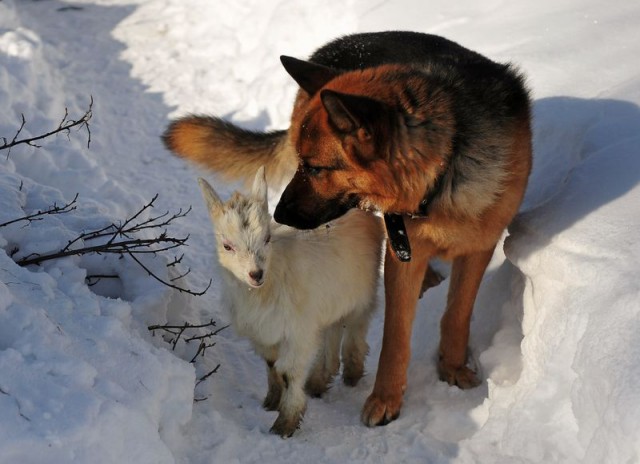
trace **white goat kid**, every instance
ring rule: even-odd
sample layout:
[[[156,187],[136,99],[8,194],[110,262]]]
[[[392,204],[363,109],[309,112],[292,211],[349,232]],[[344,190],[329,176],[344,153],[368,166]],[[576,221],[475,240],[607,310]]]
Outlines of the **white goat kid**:
[[[246,196],[236,192],[225,204],[205,180],[198,179],[214,225],[218,256],[223,272],[232,325],[239,335],[249,338],[258,354],[266,360],[268,373],[268,390],[263,406],[268,410],[278,410],[279,414],[271,429],[272,433],[289,438],[299,426],[306,408],[305,388],[311,396],[319,396],[326,391],[340,367],[340,348],[342,344],[343,380],[346,385],[355,385],[363,375],[365,357],[368,350],[366,336],[371,315],[375,308],[384,233],[380,219],[366,212],[354,210],[330,224],[311,231],[300,231],[272,222],[267,203],[267,187],[263,167],[256,175],[250,195]]]

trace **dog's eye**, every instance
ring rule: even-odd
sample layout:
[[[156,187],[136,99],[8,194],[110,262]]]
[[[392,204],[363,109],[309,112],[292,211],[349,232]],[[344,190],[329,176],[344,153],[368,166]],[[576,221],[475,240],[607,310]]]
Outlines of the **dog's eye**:
[[[223,243],[223,248],[227,251],[234,251],[234,249],[232,245],[228,243]]]
[[[324,168],[319,166],[314,166],[310,165],[305,162],[304,162],[302,166],[303,170],[305,171],[308,176],[314,177],[320,174],[321,171],[326,168]]]

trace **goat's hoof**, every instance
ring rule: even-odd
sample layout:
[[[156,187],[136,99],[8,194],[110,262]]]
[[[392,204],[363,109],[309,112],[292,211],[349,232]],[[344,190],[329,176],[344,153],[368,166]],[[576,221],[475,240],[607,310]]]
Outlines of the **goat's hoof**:
[[[283,438],[290,438],[299,427],[301,422],[301,417],[298,418],[285,416],[281,413],[276,420],[270,429],[270,433],[278,435]]]
[[[278,395],[267,394],[267,395],[264,400],[262,405],[265,410],[270,411],[274,411],[278,410],[279,405],[280,401],[280,396]]]

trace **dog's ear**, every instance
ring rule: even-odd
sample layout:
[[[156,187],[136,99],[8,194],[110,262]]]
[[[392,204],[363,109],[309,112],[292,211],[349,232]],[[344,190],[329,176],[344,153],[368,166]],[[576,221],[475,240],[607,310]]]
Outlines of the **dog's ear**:
[[[311,96],[313,95],[331,80],[340,73],[333,68],[283,55],[279,58],[285,69],[298,84],[301,88]]]
[[[268,207],[268,199],[267,195],[268,191],[266,179],[265,174],[265,167],[261,166],[258,170],[254,179],[252,190],[252,196],[257,200],[261,202],[265,209],[269,208]]]
[[[367,97],[342,93],[327,89],[325,89],[320,94],[323,105],[329,116],[330,120],[333,124],[340,132],[351,133],[361,128],[368,129],[372,129],[380,118],[381,115],[386,114],[386,109],[383,103]]]
[[[354,137],[357,142],[356,154],[360,160],[367,162],[379,158],[386,151],[386,147],[379,145],[389,138],[385,136],[390,129],[391,119],[390,109],[382,102],[363,96],[342,93],[326,89],[321,91],[320,95],[322,103],[328,115],[329,120],[336,130],[344,136]]]
[[[337,130],[343,133],[356,135],[360,142],[365,142],[370,140],[376,127],[383,117],[387,113],[387,109],[383,103],[367,97],[341,93],[332,90],[326,89],[320,93],[322,102],[331,122]]]
[[[207,181],[202,178],[198,178],[198,182],[200,187],[202,191],[203,196],[206,202],[207,208],[211,216],[216,216],[222,213],[224,205],[218,195],[212,187]]]

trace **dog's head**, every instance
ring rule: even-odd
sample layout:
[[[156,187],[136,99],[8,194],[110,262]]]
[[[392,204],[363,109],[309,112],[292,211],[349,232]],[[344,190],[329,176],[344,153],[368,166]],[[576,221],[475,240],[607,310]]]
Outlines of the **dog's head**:
[[[331,86],[331,81],[339,75],[337,71],[315,64],[284,57],[282,61],[288,71],[310,98],[302,111],[294,111],[290,135],[299,157],[299,166],[293,178],[286,188],[275,210],[274,218],[278,222],[302,229],[314,228],[340,216],[355,207],[384,210],[386,203],[397,194],[386,190],[390,187],[384,185],[387,171],[388,154],[392,148],[393,132],[396,125],[395,114],[384,102],[367,96],[341,92],[339,85]]]

